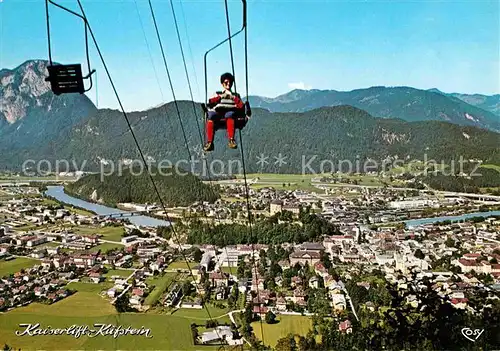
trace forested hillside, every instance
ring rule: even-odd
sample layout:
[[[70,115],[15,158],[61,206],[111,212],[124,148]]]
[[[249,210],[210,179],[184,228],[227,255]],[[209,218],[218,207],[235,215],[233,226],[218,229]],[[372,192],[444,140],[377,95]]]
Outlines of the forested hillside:
[[[251,95],[250,100],[253,106],[265,108],[273,112],[303,112],[323,107],[331,106],[350,105],[364,110],[376,117],[385,118],[400,118],[407,121],[425,121],[429,120],[446,121],[454,124],[475,126],[500,132],[500,120],[495,112],[500,104],[500,96],[483,97],[483,99],[474,99],[470,96],[464,96],[453,94],[446,94],[436,90],[422,90],[409,87],[395,87],[376,86],[364,89],[357,89],[350,91],[322,90],[295,90],[274,98],[269,98]],[[469,101],[474,103],[469,105]]]
[[[243,137],[247,172],[266,172],[301,173],[305,164],[317,172],[322,161],[333,162],[335,167],[343,160],[349,160],[354,164],[357,160],[361,165],[368,157],[379,162],[388,157],[397,157],[401,159],[432,159],[445,162],[460,159],[480,159],[488,163],[500,164],[500,134],[475,128],[434,121],[408,123],[401,120],[374,118],[364,111],[350,106],[339,106],[322,108],[304,113],[273,113],[260,109],[254,109],[254,114],[242,133]],[[75,127],[71,135],[66,141],[49,148],[34,150],[41,157],[52,159],[67,159],[86,160],[87,169],[99,170],[102,160],[140,160],[140,156],[122,115],[115,110],[100,110],[95,116]],[[173,103],[144,112],[129,113],[133,129],[145,154],[150,160],[158,162],[162,161],[174,163],[178,160],[189,160],[189,155],[198,159],[201,146],[195,118],[201,118],[201,114],[194,117],[191,102],[178,102],[189,147],[188,153]],[[208,160],[219,159],[212,169],[218,173],[239,172],[237,161],[241,161],[240,150],[228,150],[225,130],[217,132],[215,148]],[[201,163],[199,159],[194,169],[201,173]],[[285,159],[280,165],[276,160],[280,153]],[[269,158],[259,162],[261,156]],[[228,169],[231,161],[234,168]]]
[[[138,168],[132,169],[127,169],[122,170],[122,174],[115,173],[108,176],[101,176],[101,174],[94,174],[85,176],[77,181],[66,186],[65,189],[68,193],[87,199],[89,199],[113,206],[121,202],[146,203],[158,203],[158,198],[151,182],[147,171]],[[185,206],[197,201],[207,201],[212,202],[219,198],[218,189],[204,184],[196,177],[190,174],[185,175],[181,175],[173,169],[162,169],[160,173],[155,167],[151,167],[151,173],[161,196],[166,206]]]

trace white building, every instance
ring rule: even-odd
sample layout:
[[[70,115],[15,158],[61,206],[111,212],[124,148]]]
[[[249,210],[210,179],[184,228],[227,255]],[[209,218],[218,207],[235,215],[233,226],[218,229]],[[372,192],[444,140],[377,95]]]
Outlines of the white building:
[[[123,237],[121,240],[122,245],[123,244],[127,244],[132,242],[136,240],[137,240],[138,237],[136,235],[132,235],[132,236]]]
[[[399,209],[412,209],[428,207],[437,207],[439,206],[439,202],[435,200],[425,199],[419,199],[417,200],[413,200],[393,201],[389,202],[389,207]]]
[[[216,255],[215,251],[210,250],[206,250],[208,251],[205,251],[200,262],[200,266],[204,267],[206,272],[208,272],[208,268],[211,261],[215,256]]]

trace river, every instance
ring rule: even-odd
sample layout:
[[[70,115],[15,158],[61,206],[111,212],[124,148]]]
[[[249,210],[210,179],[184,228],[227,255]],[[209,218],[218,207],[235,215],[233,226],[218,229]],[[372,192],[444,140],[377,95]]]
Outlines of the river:
[[[477,212],[454,216],[446,216],[430,218],[424,218],[404,221],[407,227],[413,227],[421,225],[430,224],[449,220],[453,222],[458,222],[475,217],[483,217],[496,216],[500,216],[500,211],[489,211],[487,212]]]
[[[130,213],[130,212],[108,207],[72,197],[64,193],[64,186],[48,186],[47,189],[46,194],[62,202],[83,208],[96,213],[99,215],[106,215],[118,213]],[[500,211],[491,211],[487,212],[479,212],[453,216],[446,216],[430,218],[424,218],[404,221],[407,227],[414,227],[420,225],[429,224],[449,220],[453,222],[462,221],[466,219],[479,216],[483,217],[494,216],[500,216]],[[127,217],[131,223],[141,226],[149,226],[153,227],[160,226],[168,226],[170,222],[146,216],[133,216]]]
[[[66,194],[63,186],[48,186],[45,194],[51,196],[59,201],[86,209],[95,213],[98,215],[106,215],[120,213],[126,214],[130,212],[93,203],[72,197]],[[168,226],[170,222],[146,216],[138,215],[140,216],[133,216],[127,217],[131,223],[140,226],[148,226],[152,227],[161,226]]]

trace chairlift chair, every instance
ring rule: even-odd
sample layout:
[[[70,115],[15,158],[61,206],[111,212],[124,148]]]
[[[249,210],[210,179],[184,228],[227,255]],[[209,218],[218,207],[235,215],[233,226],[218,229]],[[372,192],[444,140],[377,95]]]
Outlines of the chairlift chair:
[[[247,7],[246,0],[242,0],[243,12],[243,18],[242,25],[241,29],[216,45],[207,51],[204,56],[205,89],[205,100],[208,101],[208,92],[207,69],[207,58],[208,54],[225,43],[229,41],[236,36],[245,30],[246,26],[247,18]],[[251,116],[251,110],[250,105],[247,100],[245,103],[245,112],[235,116],[234,118],[235,126],[235,130],[242,130],[247,125],[248,120]],[[226,118],[222,117],[214,122],[214,132],[218,131],[216,130],[226,129]],[[204,122],[206,127],[208,119],[208,109],[206,103],[202,103],[201,106],[204,113]]]
[[[49,76],[44,81],[50,82],[52,92],[56,95],[71,93],[77,93],[82,94],[92,89],[92,74],[96,72],[95,70],[91,70],[88,48],[88,37],[87,33],[88,27],[88,23],[86,17],[81,15],[58,4],[51,0],[46,0],[46,8],[47,28],[48,38],[49,60],[50,64],[47,68]],[[55,6],[60,8],[82,19],[85,25],[85,32],[86,54],[89,73],[83,77],[81,64],[54,64],[52,60],[51,50],[50,29],[48,6],[49,2]],[[85,89],[84,82],[85,79],[89,79],[90,85],[88,89]]]
[[[245,104],[245,112],[238,114],[233,117],[235,125],[235,130],[243,130],[247,123],[249,118],[251,117],[251,109],[248,100]],[[226,130],[226,117],[222,117],[214,121],[214,131],[222,130]],[[206,124],[208,120],[208,109],[206,104],[202,102],[201,106],[204,113],[204,119]]]

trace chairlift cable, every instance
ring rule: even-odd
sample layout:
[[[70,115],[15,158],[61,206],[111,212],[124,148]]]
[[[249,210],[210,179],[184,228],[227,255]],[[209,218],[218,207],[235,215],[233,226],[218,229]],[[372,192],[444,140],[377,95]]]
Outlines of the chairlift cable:
[[[160,194],[157,186],[151,173],[150,167],[146,160],[136,136],[131,127],[128,116],[124,108],[107,66],[90,25],[87,21],[88,28],[91,35],[99,56],[103,65],[123,115],[130,130],[135,143],[143,161],[146,167],[147,171],[155,192],[164,211],[168,222],[172,224],[172,222],[168,215],[165,204]],[[182,249],[178,235],[175,229],[175,226],[171,225],[170,227],[176,238],[177,243],[180,249],[180,252],[185,261],[190,274],[195,284],[198,292],[200,290],[186,257]],[[86,16],[80,0],[77,0],[79,6],[82,12],[83,16]],[[210,312],[207,306],[203,304],[211,321],[213,320]]]
[[[149,56],[156,80],[160,93],[162,104],[161,102],[160,108],[163,107],[165,111],[164,114],[167,125],[168,126],[169,124],[167,104],[162,87],[160,81],[157,69],[156,68],[150,46],[147,37],[143,21],[142,20],[138,5],[137,0],[134,0],[136,10],[143,35],[148,52]],[[123,136],[126,132],[124,132],[118,136]],[[171,139],[175,139],[176,135],[174,132],[174,137]],[[140,123],[140,119],[135,125],[134,126]],[[174,99],[175,101],[175,94]],[[168,68],[167,71],[168,73]]]
[[[145,41],[146,46],[148,51],[150,60],[160,92],[160,94],[162,98],[162,102],[166,102],[164,96],[163,89],[162,89],[155,63],[154,65],[154,62],[149,42],[147,39],[146,33],[145,31],[144,24],[141,17],[137,0],[134,0],[135,5],[141,28]]]
[[[48,52],[50,65],[54,64],[53,63],[52,61],[51,46],[50,26],[49,12],[49,9],[48,0],[45,1],[46,15],[47,34],[48,44]]]
[[[175,25],[178,41],[180,48],[184,66],[185,73],[189,89],[193,110],[193,115],[196,121],[198,131],[201,145],[203,145],[203,138],[199,124],[197,116],[195,104],[188,72],[183,48],[178,25],[177,18],[175,13],[175,9],[172,0],[170,0],[171,7],[173,15]],[[223,236],[224,240],[224,249],[226,254],[226,258],[228,263],[231,277],[233,274],[231,264],[229,261],[229,255],[227,249],[227,243],[225,231]],[[210,187],[215,191],[211,177],[209,168],[208,167],[208,163],[206,158],[203,158],[207,170],[208,170],[207,174],[209,181]],[[209,219],[206,213],[204,204],[202,203],[204,210],[205,218]],[[216,219],[220,224],[220,219],[217,213],[215,213]],[[213,227],[215,232],[215,225],[214,227]]]
[[[178,117],[182,132],[189,158],[191,161],[191,153],[189,149],[189,144],[186,135],[179,108],[177,100],[175,94],[175,90],[173,86],[165,54],[158,27],[154,11],[152,5],[151,0],[148,0],[149,5],[151,12],[152,17],[159,45],[161,50],[163,61],[167,75],[172,93],[174,103]]]
[[[225,6],[225,10],[226,18],[228,33],[228,38],[230,53],[232,72],[234,79],[233,86],[234,84],[234,89],[235,93],[237,93],[236,82],[235,73],[235,69],[233,51],[231,34],[230,23],[229,13],[228,4],[227,0],[224,0]]]
[[[191,100],[193,109],[193,114],[195,118],[198,131],[200,138],[201,141],[202,139],[201,129],[200,127],[198,119],[196,117],[197,114],[190,80],[189,77],[185,56],[180,35],[177,19],[175,12],[174,6],[172,0],[170,0],[170,3],[172,11],[178,41],[180,49],[184,67],[184,69],[188,85]]]
[[[197,89],[198,97],[202,98],[201,97],[200,88],[197,77],[196,70],[193,57],[191,45],[190,46],[189,34],[183,6],[183,1],[181,0],[179,2],[184,23],[184,28],[186,35],[186,39],[188,46],[191,61],[191,65],[192,67],[196,85]]]
[[[261,314],[261,306],[260,295],[258,289],[259,282],[258,277],[258,270],[255,261],[254,237],[252,227],[252,215],[250,209],[250,201],[248,185],[246,171],[243,142],[241,129],[239,129],[240,144],[241,144],[240,150],[242,162],[244,179],[245,189],[246,205],[249,228],[252,245],[252,259],[254,263],[254,267],[257,290],[257,299],[259,306],[259,314]],[[246,87],[247,103],[248,101],[248,80],[247,37],[247,19],[246,1],[244,0],[243,3],[243,10],[244,14],[243,19],[243,27],[245,34],[244,40],[245,46],[245,61]],[[232,44],[232,37],[231,33],[228,6],[227,0],[224,0],[228,33],[229,46],[230,48],[231,64],[233,72],[233,77],[235,76],[234,65],[234,58]],[[263,344],[265,343],[262,318],[260,318],[260,326]],[[234,87],[235,93],[237,93],[236,82],[234,82]]]

